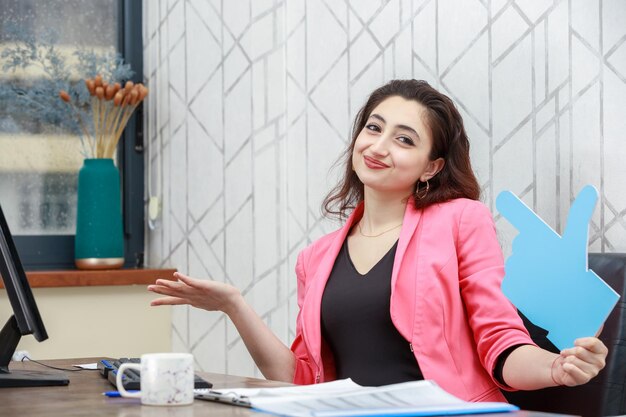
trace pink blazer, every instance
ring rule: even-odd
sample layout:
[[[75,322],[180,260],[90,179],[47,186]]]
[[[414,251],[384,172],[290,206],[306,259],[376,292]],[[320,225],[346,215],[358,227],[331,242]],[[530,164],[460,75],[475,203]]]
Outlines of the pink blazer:
[[[416,211],[411,201],[407,206],[395,257],[391,282],[390,314],[395,327],[407,341],[407,348],[412,350],[426,379],[433,379],[445,390],[467,401],[506,401],[498,388],[508,388],[499,385],[492,376],[497,357],[507,348],[516,344],[533,344],[515,309],[502,293],[500,287],[504,272],[503,259],[490,211],[481,202],[465,199],[457,199]],[[296,326],[296,336],[291,349],[296,357],[294,384],[308,384],[336,379],[332,354],[321,337],[320,314],[321,298],[336,258],[351,227],[363,216],[362,203],[354,211],[342,228],[317,240],[299,254],[296,266],[299,310]]]

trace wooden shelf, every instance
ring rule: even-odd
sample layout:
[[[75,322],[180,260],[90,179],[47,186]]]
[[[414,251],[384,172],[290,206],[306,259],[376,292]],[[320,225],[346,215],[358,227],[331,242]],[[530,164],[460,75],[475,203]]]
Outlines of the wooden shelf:
[[[142,285],[154,283],[157,278],[172,279],[172,275],[177,269],[118,269],[116,270],[94,270],[90,271],[84,270],[37,271],[27,272],[26,273],[30,286],[34,288],[53,287],[105,286]],[[4,288],[1,281],[0,288]]]

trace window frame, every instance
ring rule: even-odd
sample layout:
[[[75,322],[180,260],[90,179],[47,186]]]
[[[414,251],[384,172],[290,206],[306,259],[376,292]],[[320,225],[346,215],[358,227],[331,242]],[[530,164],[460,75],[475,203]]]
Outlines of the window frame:
[[[117,151],[117,163],[121,178],[125,268],[144,267],[144,187],[143,102],[129,120],[123,134],[122,144]],[[74,258],[74,235],[15,235],[14,239],[22,264],[26,270],[44,270],[75,269]],[[134,71],[133,82],[143,82],[142,2],[135,0],[118,0],[118,27],[120,28],[118,40],[118,51]]]

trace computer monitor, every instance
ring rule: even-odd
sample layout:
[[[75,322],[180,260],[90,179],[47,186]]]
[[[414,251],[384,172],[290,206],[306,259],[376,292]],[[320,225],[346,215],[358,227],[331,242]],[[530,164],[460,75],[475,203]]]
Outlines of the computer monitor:
[[[0,387],[19,387],[57,385],[66,385],[70,382],[64,373],[56,371],[9,371],[9,364],[22,335],[32,334],[38,342],[45,341],[48,337],[29,284],[8,227],[8,224],[0,205],[0,273],[13,311],[12,315],[0,332]]]

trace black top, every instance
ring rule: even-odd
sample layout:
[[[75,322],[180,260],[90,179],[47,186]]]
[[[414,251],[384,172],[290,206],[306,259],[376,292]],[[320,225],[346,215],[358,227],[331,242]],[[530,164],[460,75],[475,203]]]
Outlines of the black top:
[[[360,385],[375,386],[424,379],[408,341],[403,338],[392,323],[390,313],[391,277],[397,242],[370,271],[363,275],[358,272],[350,259],[346,240],[336,260],[322,297],[321,312],[322,335],[330,347],[335,359],[337,379],[350,378]]]

